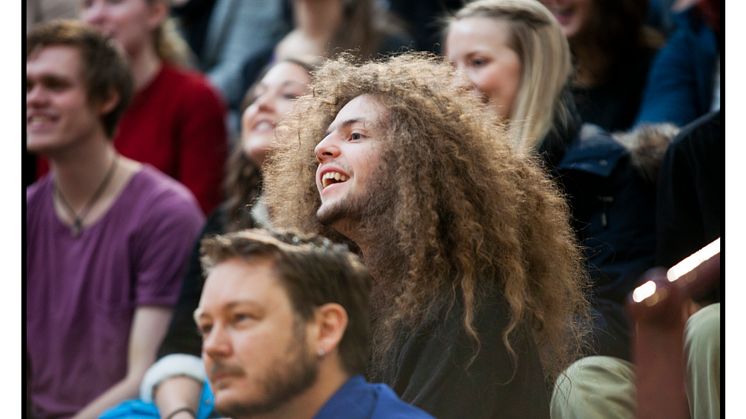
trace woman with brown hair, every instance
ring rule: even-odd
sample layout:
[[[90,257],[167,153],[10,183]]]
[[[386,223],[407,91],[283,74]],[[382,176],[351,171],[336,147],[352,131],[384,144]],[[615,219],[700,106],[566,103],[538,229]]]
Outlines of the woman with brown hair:
[[[193,313],[198,304],[205,278],[200,262],[199,245],[202,238],[247,228],[269,227],[269,222],[262,198],[262,164],[276,146],[275,130],[280,120],[292,107],[296,97],[306,93],[314,64],[303,60],[287,59],[279,61],[267,69],[256,84],[250,88],[244,101],[241,138],[237,142],[230,158],[224,188],[227,199],[209,216],[205,226],[194,246],[171,324],[158,353],[159,360],[147,373],[141,387],[141,398],[147,402],[154,401],[162,417],[184,406],[197,413],[203,383],[205,379],[200,357],[202,341],[194,325]]]

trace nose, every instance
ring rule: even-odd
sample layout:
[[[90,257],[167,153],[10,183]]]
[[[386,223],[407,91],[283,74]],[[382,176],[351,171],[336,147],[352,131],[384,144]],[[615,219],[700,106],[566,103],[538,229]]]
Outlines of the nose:
[[[43,105],[48,101],[48,97],[46,93],[44,88],[39,84],[37,84],[27,90],[26,99],[26,105],[32,107],[37,107]]]
[[[231,354],[232,348],[228,334],[221,325],[214,325],[206,336],[203,337],[203,350],[204,354],[212,358],[222,358]]]
[[[340,150],[337,144],[337,140],[334,139],[334,135],[330,134],[323,139],[315,147],[314,151],[316,158],[319,163],[338,157],[340,153]]]
[[[256,110],[259,111],[271,112],[275,110],[277,94],[267,91],[257,97],[253,104]]]

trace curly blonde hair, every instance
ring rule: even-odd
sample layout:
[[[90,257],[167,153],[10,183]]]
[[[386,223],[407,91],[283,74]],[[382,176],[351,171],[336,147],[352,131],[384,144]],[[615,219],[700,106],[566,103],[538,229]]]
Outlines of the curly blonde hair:
[[[380,246],[362,257],[374,277],[374,331],[373,366],[390,360],[395,331],[410,329],[424,321],[441,319],[459,297],[464,305],[463,326],[479,349],[479,338],[473,325],[477,305],[487,289],[499,289],[509,306],[509,321],[502,340],[516,363],[518,356],[511,347],[511,334],[520,326],[528,326],[540,352],[546,376],[550,381],[579,354],[588,319],[588,303],[583,295],[588,283],[580,261],[581,255],[568,221],[568,208],[562,196],[531,156],[517,155],[509,146],[504,129],[467,86],[455,81],[451,67],[436,56],[411,53],[381,61],[357,65],[349,55],[327,62],[315,75],[310,94],[300,98],[280,131],[287,139],[266,167],[265,194],[274,225],[322,234],[341,242],[347,239],[315,218],[321,201],[314,181],[317,164],[314,149],[341,108],[356,96],[371,94],[386,110],[382,157],[388,173],[386,215],[367,226]]]

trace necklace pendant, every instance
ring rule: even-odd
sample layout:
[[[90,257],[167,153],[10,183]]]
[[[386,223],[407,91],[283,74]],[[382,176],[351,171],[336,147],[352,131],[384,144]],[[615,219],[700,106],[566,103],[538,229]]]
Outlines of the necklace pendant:
[[[73,237],[77,237],[80,235],[82,228],[82,224],[80,220],[75,220],[75,221],[71,228],[71,232],[73,236]]]

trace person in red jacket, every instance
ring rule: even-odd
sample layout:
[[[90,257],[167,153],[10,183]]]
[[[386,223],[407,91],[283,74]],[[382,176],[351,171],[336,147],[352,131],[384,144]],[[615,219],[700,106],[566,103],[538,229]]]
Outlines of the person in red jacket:
[[[222,201],[221,186],[228,147],[225,120],[225,104],[202,75],[184,70],[186,45],[167,23],[169,8],[167,0],[124,0],[117,2],[98,0],[86,0],[81,7],[81,19],[115,41],[126,53],[135,83],[135,96],[122,118],[114,140],[115,147],[122,155],[141,162],[148,163],[185,185],[195,196],[203,212],[208,213]]]

